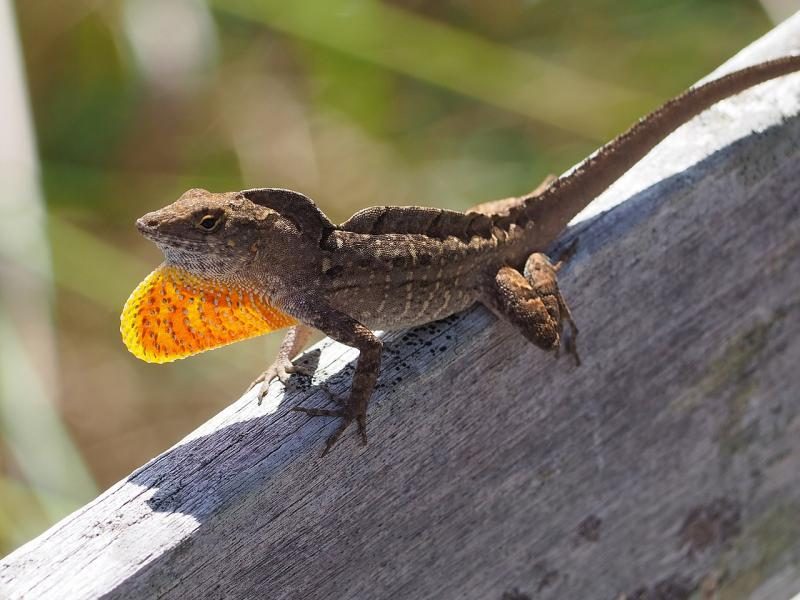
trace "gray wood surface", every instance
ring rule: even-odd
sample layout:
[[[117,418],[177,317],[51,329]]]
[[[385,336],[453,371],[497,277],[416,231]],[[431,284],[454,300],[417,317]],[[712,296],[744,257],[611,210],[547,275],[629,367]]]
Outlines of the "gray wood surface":
[[[562,276],[563,288],[581,328],[582,368],[541,353],[482,309],[411,331],[388,336],[380,387],[370,408],[370,445],[362,450],[350,433],[325,460],[317,457],[335,423],[288,411],[293,404],[326,405],[325,395],[298,382],[286,392],[274,384],[265,406],[246,395],[174,447],[0,562],[0,598],[410,598],[510,599],[537,598],[732,598],[783,599],[800,592],[800,129],[800,75],[766,84],[714,108],[671,137],[597,202],[568,236],[580,235],[579,252]],[[726,70],[800,49],[800,14],[726,64]],[[354,351],[325,341],[306,355],[335,392],[348,389]]]

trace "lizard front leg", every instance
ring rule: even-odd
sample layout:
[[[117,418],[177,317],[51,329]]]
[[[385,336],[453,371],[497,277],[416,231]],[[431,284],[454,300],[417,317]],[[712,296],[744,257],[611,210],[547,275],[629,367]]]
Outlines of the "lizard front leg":
[[[297,356],[307,343],[314,330],[302,324],[298,324],[288,330],[280,346],[278,354],[274,362],[249,385],[248,391],[261,382],[258,394],[258,404],[260,405],[269,388],[270,383],[276,378],[286,386],[291,375],[295,373],[311,376],[313,375],[313,369],[292,364],[292,359]]]
[[[566,351],[574,357],[576,364],[580,365],[576,342],[578,331],[567,305],[558,287],[557,272],[564,261],[552,264],[547,256],[541,253],[534,253],[527,260],[523,274],[508,266],[502,267],[497,273],[481,301],[514,326],[529,340],[542,349],[558,353],[561,345],[564,322],[570,329],[563,338]]]
[[[337,410],[317,409],[299,406],[292,409],[313,416],[341,417],[342,421],[338,428],[327,440],[322,456],[330,450],[351,423],[355,420],[363,445],[367,444],[366,427],[367,405],[375,387],[380,367],[382,343],[370,329],[351,317],[327,306],[310,309],[306,306],[301,314],[295,315],[307,325],[319,330],[338,342],[358,349],[359,353],[348,399]]]

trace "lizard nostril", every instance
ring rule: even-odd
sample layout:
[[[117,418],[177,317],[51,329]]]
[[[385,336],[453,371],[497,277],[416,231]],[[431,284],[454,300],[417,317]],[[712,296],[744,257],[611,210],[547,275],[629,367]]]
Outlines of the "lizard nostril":
[[[137,228],[142,231],[152,230],[156,228],[158,224],[158,220],[156,218],[150,217],[145,216],[140,218],[136,221]]]

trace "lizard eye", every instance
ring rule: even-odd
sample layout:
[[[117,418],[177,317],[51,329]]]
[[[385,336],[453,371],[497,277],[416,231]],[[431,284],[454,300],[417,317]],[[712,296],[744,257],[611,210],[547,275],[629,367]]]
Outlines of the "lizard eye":
[[[206,214],[199,220],[198,225],[201,229],[207,232],[210,232],[216,229],[219,224],[220,220],[217,215]]]

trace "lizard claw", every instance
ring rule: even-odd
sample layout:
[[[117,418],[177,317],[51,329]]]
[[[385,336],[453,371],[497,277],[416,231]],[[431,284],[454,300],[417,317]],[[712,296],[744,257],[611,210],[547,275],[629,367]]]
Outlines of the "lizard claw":
[[[568,262],[570,261],[577,251],[579,237],[575,237],[567,246],[560,251],[558,256],[552,261],[552,266],[555,272],[559,272],[562,267]]]
[[[270,383],[277,377],[277,374],[273,372],[273,367],[271,367],[258,376],[247,388],[247,392],[253,389],[256,385],[261,384],[257,394],[257,404],[260,406],[268,391]]]
[[[342,421],[334,432],[330,435],[326,441],[325,447],[321,453],[320,458],[324,457],[338,441],[342,435],[354,420],[357,425],[359,434],[363,445],[367,445],[366,424],[366,414],[357,414],[352,410],[345,407],[338,409],[320,409],[297,406],[290,410],[304,413],[312,417],[337,417],[342,419]]]
[[[286,386],[293,373],[310,377],[314,375],[314,370],[305,366],[292,364],[289,360],[282,360],[279,358],[255,379],[248,387],[247,391],[252,390],[256,385],[261,384],[258,394],[258,405],[261,405],[263,398],[267,393],[270,383],[276,379]]]
[[[567,354],[572,355],[575,361],[576,366],[581,366],[581,360],[578,353],[576,341],[578,330],[570,320],[570,333],[564,336],[564,346]]]

